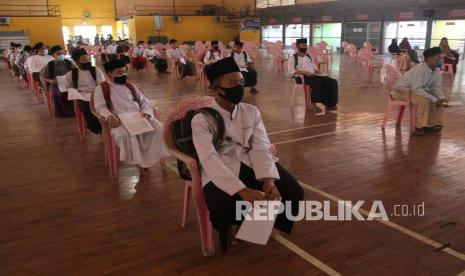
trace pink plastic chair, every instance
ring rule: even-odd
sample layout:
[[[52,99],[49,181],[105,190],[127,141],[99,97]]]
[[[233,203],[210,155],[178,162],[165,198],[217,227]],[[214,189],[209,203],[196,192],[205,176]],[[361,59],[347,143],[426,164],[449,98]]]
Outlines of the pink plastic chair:
[[[171,58],[171,72],[173,79],[178,80],[180,79],[180,75],[179,68],[177,64],[175,59]]]
[[[349,44],[349,46],[347,48],[348,55],[347,56],[349,60],[352,58],[354,58],[354,64],[357,64],[357,58],[358,60],[357,53],[357,47],[353,44]]]
[[[39,86],[39,82],[33,79],[32,74],[28,74],[30,75],[30,79],[32,83],[32,84],[31,88],[35,98],[35,103],[38,104],[40,103],[40,97]]]
[[[452,79],[454,74],[453,70],[453,66],[452,64],[444,63],[442,68],[441,69],[441,74],[448,74]]]
[[[86,134],[85,121],[84,116],[80,108],[79,100],[74,100],[74,110],[77,121],[78,129],[79,134],[81,141],[84,141]]]
[[[210,256],[214,255],[215,249],[215,244],[212,225],[209,218],[209,213],[206,204],[202,189],[202,184],[200,172],[200,166],[196,160],[178,150],[174,143],[171,131],[171,123],[184,117],[188,111],[208,106],[212,104],[214,100],[214,97],[205,96],[183,101],[178,105],[176,110],[168,116],[165,122],[164,138],[166,146],[171,154],[182,162],[185,163],[191,175],[192,180],[185,183],[184,203],[182,219],[181,225],[184,227],[186,222],[187,213],[189,208],[189,202],[192,192],[195,206],[199,223],[201,239],[202,251],[204,256]]]
[[[294,76],[301,79],[301,84],[298,84],[295,78],[292,78],[293,88],[292,86],[292,91],[290,97],[290,105],[292,108],[294,100],[296,91],[296,90],[301,88],[304,93],[305,97],[305,103],[306,109],[309,109],[310,107],[310,101],[312,89],[311,89],[310,85],[305,84],[304,77],[303,75]]]
[[[307,48],[307,54],[309,54],[312,59],[314,64],[318,69],[320,72],[322,65],[325,65],[328,73],[329,71],[329,67],[328,62],[324,60],[322,53],[320,48],[314,47],[313,48],[312,46]]]
[[[399,106],[399,111],[397,116],[396,125],[400,127],[403,116],[406,107],[409,107],[410,113],[410,130],[412,133],[415,127],[416,117],[416,107],[412,104],[411,99],[410,91],[402,91],[408,94],[405,100],[394,100],[392,97],[391,92],[397,80],[401,75],[401,73],[391,65],[385,64],[381,70],[381,81],[388,90],[389,92],[388,101],[381,128],[385,129],[387,122],[389,116],[394,106]]]
[[[385,62],[381,59],[375,59],[372,54],[370,49],[366,48],[361,48],[363,49],[360,49],[358,54],[360,59],[361,59],[363,65],[366,66],[368,73],[369,82],[371,82],[373,77],[374,71],[376,69],[381,69]]]
[[[52,97],[52,96],[49,90],[49,86],[47,82],[43,81],[42,80],[42,84],[44,89],[44,99],[47,104],[48,110],[51,117],[55,116],[54,115],[54,103]]]
[[[108,165],[109,170],[110,178],[114,178],[118,176],[119,168],[119,161],[120,163],[119,156],[120,156],[119,149],[116,144],[111,134],[111,129],[103,117],[99,115],[96,111],[94,107],[93,92],[91,96],[90,108],[92,113],[98,118],[102,128],[102,137],[104,142],[105,154],[105,165]],[[161,114],[158,109],[159,108],[154,108],[154,115],[157,120],[161,120]],[[163,168],[165,165],[165,158],[160,158],[160,164]]]

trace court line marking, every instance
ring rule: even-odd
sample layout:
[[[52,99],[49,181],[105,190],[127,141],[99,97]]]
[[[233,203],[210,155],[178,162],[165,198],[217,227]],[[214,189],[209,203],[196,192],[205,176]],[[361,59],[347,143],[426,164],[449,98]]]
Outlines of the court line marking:
[[[343,275],[339,273],[318,259],[308,253],[293,243],[286,239],[282,236],[278,234],[273,234],[272,237],[277,241],[299,256],[319,269],[329,275],[334,276],[341,276]]]
[[[273,238],[287,248],[317,268],[329,275],[342,275],[337,272],[318,259],[309,254],[305,251],[290,241],[276,233],[272,235]],[[173,173],[178,174],[178,169],[173,166],[174,162],[166,162],[166,167],[170,169]]]
[[[411,230],[397,224],[391,221],[386,221],[379,218],[374,218],[375,220],[388,226],[406,235],[418,240],[435,248],[439,248],[444,245]],[[343,201],[342,199],[321,190],[320,189],[300,181],[299,180],[300,185],[305,188],[331,200],[336,202]],[[465,254],[462,253],[448,247],[441,250],[446,253],[463,261],[465,261]],[[364,209],[360,208],[359,212],[367,216],[371,213]],[[347,203],[346,206],[350,207],[350,204]]]

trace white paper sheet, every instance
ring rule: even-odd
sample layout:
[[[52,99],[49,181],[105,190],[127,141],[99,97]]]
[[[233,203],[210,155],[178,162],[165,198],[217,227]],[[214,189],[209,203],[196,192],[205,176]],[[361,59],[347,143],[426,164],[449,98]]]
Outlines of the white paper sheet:
[[[452,101],[447,103],[443,106],[447,107],[462,106],[463,106],[463,102],[461,101]]]
[[[67,90],[66,80],[65,76],[56,76],[57,81],[59,90],[61,92],[67,92],[68,88]]]
[[[262,245],[266,245],[271,234],[273,229],[277,213],[278,212],[266,212],[266,213],[259,211],[255,206],[248,214],[253,220],[249,220],[245,219],[244,220],[237,233],[236,238],[247,241],[253,243]],[[254,215],[260,214],[260,216],[264,216],[269,219],[253,219]],[[276,204],[279,206],[280,202],[278,201],[272,201],[267,204]]]
[[[187,63],[185,58],[181,58],[180,60],[181,64],[182,62],[185,66]]]
[[[147,132],[154,131],[153,127],[152,126],[148,121],[146,118],[142,117],[142,116],[140,112],[133,112],[129,113],[122,113],[117,115],[120,119],[123,125],[128,131],[132,136],[138,135]]]
[[[73,88],[69,88],[68,91],[68,100],[81,100],[89,102],[90,101],[91,93],[89,92],[80,92],[77,90]]]

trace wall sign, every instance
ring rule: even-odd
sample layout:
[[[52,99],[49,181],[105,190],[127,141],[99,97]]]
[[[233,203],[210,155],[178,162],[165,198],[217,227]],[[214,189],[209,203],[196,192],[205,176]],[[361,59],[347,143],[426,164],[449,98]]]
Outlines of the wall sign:
[[[332,21],[333,21],[333,16],[322,16],[321,19],[321,21],[325,22]]]
[[[356,17],[357,20],[367,20],[369,19],[369,15],[367,14],[357,14]]]
[[[295,17],[293,18],[292,18],[291,22],[294,23],[302,23],[302,18],[300,17]]]
[[[260,19],[252,18],[246,18],[241,20],[240,27],[241,30],[253,30],[255,31],[260,30]]]
[[[465,9],[453,9],[455,10],[450,10],[448,14],[450,18],[451,17],[465,17]]]
[[[416,15],[416,13],[414,12],[400,12],[399,15],[399,20],[403,20],[414,19]]]

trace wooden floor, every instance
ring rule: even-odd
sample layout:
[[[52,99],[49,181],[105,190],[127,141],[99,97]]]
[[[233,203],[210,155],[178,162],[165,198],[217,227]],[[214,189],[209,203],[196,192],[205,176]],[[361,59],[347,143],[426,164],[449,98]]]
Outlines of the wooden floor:
[[[306,200],[367,200],[366,209],[373,200],[382,200],[389,215],[396,204],[417,204],[425,202],[425,217],[390,217],[390,222],[330,221],[301,221],[296,224],[293,234],[272,238],[267,246],[258,246],[242,242],[225,255],[219,251],[212,257],[202,257],[198,229],[193,209],[189,217],[189,225],[184,229],[180,227],[183,192],[183,184],[172,170],[153,167],[149,176],[139,179],[135,168],[122,166],[119,180],[110,180],[103,159],[103,142],[97,137],[90,134],[85,142],[80,142],[75,119],[50,118],[44,104],[34,104],[31,93],[12,80],[4,65],[0,71],[0,275],[170,275],[174,274],[205,275],[221,273],[227,275],[322,275],[329,273],[347,275],[454,275],[465,272],[465,133],[464,128],[465,106],[451,107],[445,113],[445,128],[441,136],[409,137],[407,119],[401,129],[396,129],[392,120],[384,133],[379,128],[387,97],[377,75],[372,83],[367,82],[367,74],[362,68],[335,56],[330,75],[338,79],[340,86],[340,104],[338,113],[314,115],[304,111],[303,94],[298,94],[293,108],[289,108],[290,78],[272,68],[271,60],[264,57],[258,61],[260,95],[246,94],[245,101],[257,105],[261,111],[272,142],[276,144],[281,162],[302,182]],[[144,74],[130,76],[131,80],[140,85],[166,116],[180,100],[207,93],[193,79],[177,84],[168,77]],[[451,88],[452,81],[445,75],[444,86],[451,99],[465,101],[465,72],[461,65]]]

